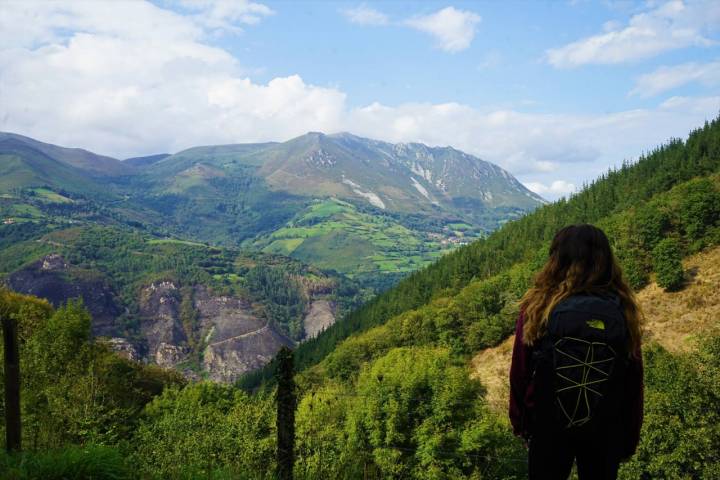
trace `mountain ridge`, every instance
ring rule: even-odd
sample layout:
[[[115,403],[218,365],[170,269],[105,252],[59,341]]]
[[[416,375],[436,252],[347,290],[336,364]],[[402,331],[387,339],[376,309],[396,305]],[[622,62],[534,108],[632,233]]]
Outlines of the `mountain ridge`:
[[[6,170],[15,174],[0,181],[0,214],[5,222],[35,222],[49,214],[60,224],[78,221],[121,224],[142,228],[155,234],[220,245],[259,248],[311,262],[347,275],[361,275],[376,288],[383,289],[408,273],[431,262],[441,253],[480,237],[544,203],[501,167],[450,147],[431,147],[418,143],[391,143],[361,137],[345,132],[330,135],[312,132],[281,142],[195,146],[173,154],[160,154],[117,160],[80,149],[68,149],[10,133],[0,135],[0,153],[4,144],[15,144],[15,149],[6,148]],[[91,159],[98,159],[99,164],[87,167]],[[30,162],[42,156],[43,164]],[[98,171],[109,164],[108,172]]]

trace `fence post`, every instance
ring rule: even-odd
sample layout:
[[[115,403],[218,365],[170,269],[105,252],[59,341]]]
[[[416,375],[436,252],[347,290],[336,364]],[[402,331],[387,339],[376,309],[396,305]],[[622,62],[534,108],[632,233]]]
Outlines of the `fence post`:
[[[17,323],[6,311],[3,315],[0,311],[4,343],[4,372],[6,439],[6,449],[8,452],[21,450],[20,384],[20,373],[18,339]]]
[[[294,378],[294,370],[293,353],[288,347],[283,347],[278,353],[276,358],[277,364],[276,370],[277,390],[276,398],[277,406],[277,415],[276,419],[277,435],[277,476],[279,480],[292,480],[293,476],[294,456],[296,398]]]

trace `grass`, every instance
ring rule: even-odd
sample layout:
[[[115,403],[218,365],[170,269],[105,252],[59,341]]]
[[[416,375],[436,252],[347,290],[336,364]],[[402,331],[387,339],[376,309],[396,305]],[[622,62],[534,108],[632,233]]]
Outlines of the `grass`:
[[[0,214],[3,218],[10,217],[16,217],[30,219],[37,219],[42,218],[45,216],[36,206],[25,203],[4,203],[0,205]]]
[[[34,188],[32,190],[37,198],[50,203],[60,203],[62,204],[73,203],[73,200],[46,188]]]
[[[90,446],[69,446],[62,449],[40,452],[28,452],[17,454],[0,453],[0,476],[7,480],[28,480],[33,479],[56,480],[72,479],[81,480],[121,480],[133,478],[129,469],[119,451],[113,447],[88,445]]]
[[[390,217],[372,215],[360,212],[350,203],[335,199],[316,202],[300,213],[283,227],[256,243],[266,252],[290,255],[303,261],[339,271],[350,276],[369,273],[403,273],[413,271],[426,265],[438,257],[446,248],[422,234],[407,228]]]
[[[190,241],[182,240],[167,238],[163,239],[152,239],[147,242],[150,245],[176,244],[193,246],[206,247],[206,244]]]

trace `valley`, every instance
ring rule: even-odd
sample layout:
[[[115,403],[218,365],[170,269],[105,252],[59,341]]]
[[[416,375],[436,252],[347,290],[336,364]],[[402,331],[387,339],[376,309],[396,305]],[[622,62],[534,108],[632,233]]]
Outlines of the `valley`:
[[[380,207],[337,198],[313,199],[277,224],[283,226],[249,238],[253,246],[211,245],[199,239],[157,234],[165,227],[131,226],[120,211],[88,209],[60,227],[39,221],[4,225],[0,269],[16,290],[41,294],[56,302],[72,295],[86,297],[85,306],[74,302],[54,307],[35,297],[0,290],[0,306],[17,317],[23,346],[25,439],[46,450],[62,444],[61,459],[70,458],[82,445],[84,457],[107,463],[150,478],[210,478],[219,475],[272,478],[276,470],[278,370],[271,357],[283,345],[293,345],[294,383],[297,403],[293,400],[295,447],[293,470],[297,478],[524,478],[527,474],[527,453],[505,420],[508,337],[513,332],[520,299],[547,258],[549,243],[559,228],[570,223],[591,222],[606,231],[627,282],[638,292],[648,319],[644,348],[645,418],[637,452],[620,467],[619,478],[714,478],[720,464],[719,366],[720,336],[717,330],[717,267],[720,230],[720,118],[692,132],[686,140],[671,140],[632,164],[609,171],[571,197],[538,208],[464,246],[450,250],[380,293],[355,276],[306,263],[288,255],[314,253],[304,242],[320,238],[332,247],[337,231],[368,238],[374,249],[385,246],[387,225],[365,215]],[[466,219],[438,225],[460,231],[472,223]],[[349,241],[334,243],[347,262]],[[156,166],[171,156],[146,162]],[[70,192],[55,193],[79,202]],[[395,236],[405,239],[406,231],[393,230]]]
[[[14,290],[48,299],[56,307],[80,297],[93,316],[92,332],[128,357],[176,369],[189,379],[208,378],[228,383],[267,364],[279,348],[309,340],[372,297],[455,248],[482,237],[506,221],[528,212],[544,202],[501,168],[451,148],[433,148],[420,144],[391,144],[345,134],[310,133],[286,142],[195,147],[173,154],[159,154],[122,161],[80,149],[61,147],[11,133],[0,133],[0,273]]]

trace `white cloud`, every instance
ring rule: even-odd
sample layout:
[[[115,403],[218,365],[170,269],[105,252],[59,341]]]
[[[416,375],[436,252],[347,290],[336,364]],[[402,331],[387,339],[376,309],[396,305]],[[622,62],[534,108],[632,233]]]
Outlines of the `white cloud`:
[[[550,196],[554,198],[561,196],[566,196],[578,190],[575,184],[562,180],[555,180],[550,185],[546,185],[540,182],[526,182],[524,185],[530,190],[542,196]]]
[[[691,83],[699,83],[708,87],[714,87],[720,85],[720,60],[706,63],[697,63],[693,62],[672,66],[663,66],[650,73],[640,76],[637,80],[633,89],[629,94],[633,96],[650,97],[669,90]]]
[[[453,7],[447,7],[432,14],[410,18],[404,23],[408,26],[429,34],[435,37],[439,48],[445,51],[453,53],[467,49],[470,45],[476,34],[477,24],[481,21],[481,17],[475,13],[470,11],[456,9]]]
[[[389,24],[389,19],[387,15],[377,10],[363,4],[357,7],[343,10],[341,13],[352,23],[363,25],[381,26]]]
[[[720,25],[720,3],[716,0],[702,0],[685,2],[678,0],[672,0],[644,12],[632,16],[624,28],[614,21],[605,24],[603,33],[588,37],[558,48],[551,49],[546,52],[546,58],[549,63],[558,68],[566,68],[589,64],[615,64],[649,58],[666,51],[694,46],[710,46],[718,43],[707,36],[708,32],[717,29]]]
[[[0,50],[0,130],[15,131],[64,145],[77,145],[123,157],[153,151],[174,151],[194,144],[284,138],[303,133],[305,121],[319,129],[330,130],[339,122],[346,95],[334,89],[307,85],[298,77],[277,78],[264,85],[255,84],[246,78],[243,69],[229,52],[202,42],[208,32],[195,17],[183,16],[147,3],[133,2],[84,2],[27,4],[19,2],[5,3],[0,21],[0,41],[9,47]],[[37,26],[15,37],[7,30],[17,22]]]
[[[215,32],[225,32],[236,33],[242,30],[237,24],[253,25],[260,22],[263,17],[274,14],[273,10],[265,5],[245,0],[181,0],[179,4],[194,13],[193,17],[203,27]]]
[[[308,84],[298,75],[276,78],[262,84],[251,81],[233,56],[225,50],[206,44],[207,30],[193,17],[180,15],[147,3],[131,2],[126,4],[87,2],[37,4],[45,10],[33,23],[34,12],[21,2],[5,4],[0,17],[0,39],[5,47],[0,50],[0,130],[11,131],[66,146],[77,146],[118,157],[177,151],[194,145],[284,140],[311,130],[328,132],[347,131],[373,138],[396,142],[420,141],[432,145],[450,145],[501,165],[527,184],[536,183],[549,186],[545,196],[551,199],[555,180],[577,184],[672,137],[681,136],[717,115],[720,105],[720,97],[672,97],[655,108],[595,114],[527,113],[513,109],[480,109],[457,103],[405,103],[398,105],[371,104],[351,109],[342,90]],[[23,22],[31,28],[8,33],[14,22]]]

